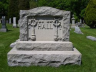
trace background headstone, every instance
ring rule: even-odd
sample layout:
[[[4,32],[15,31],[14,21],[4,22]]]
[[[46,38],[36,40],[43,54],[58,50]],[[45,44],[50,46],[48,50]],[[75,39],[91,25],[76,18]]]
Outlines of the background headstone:
[[[92,41],[96,41],[96,37],[91,36],[87,36],[86,38],[92,40]]]
[[[6,21],[5,20],[5,16],[2,16],[2,28],[0,30],[2,32],[7,32]]]
[[[83,34],[78,26],[75,26],[75,31],[74,32],[78,34]]]
[[[74,15],[73,13],[72,19],[72,23],[71,28],[75,28],[75,20]]]
[[[9,18],[9,24],[11,24],[11,18]]]
[[[0,22],[1,24],[1,20],[0,18]]]
[[[17,27],[16,22],[16,17],[13,17],[13,27],[17,28],[15,27]]]

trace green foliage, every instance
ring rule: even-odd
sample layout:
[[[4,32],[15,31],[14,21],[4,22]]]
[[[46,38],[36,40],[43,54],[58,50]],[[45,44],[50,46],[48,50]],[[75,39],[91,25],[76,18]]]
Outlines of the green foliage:
[[[37,2],[38,6],[48,6],[56,8],[63,10],[71,11],[73,15],[74,13],[75,16],[77,21],[80,17],[81,18],[83,19],[84,17],[85,9],[89,0],[38,0]],[[33,6],[32,5],[30,2],[31,6]],[[32,1],[33,0],[29,1],[32,2]],[[31,8],[32,8],[33,7],[31,7]]]
[[[19,1],[17,0],[9,0],[9,7],[8,14],[9,18],[11,18],[15,17],[19,18],[19,11],[18,7]]]
[[[19,10],[25,10],[29,9],[30,5],[29,4],[29,0],[19,0],[19,5],[18,6]]]
[[[19,10],[25,10],[29,9],[29,0],[9,0],[9,13],[8,11],[9,18],[17,17],[17,21],[19,18]]]
[[[86,9],[85,16],[85,20],[86,24],[92,28],[96,28],[96,0],[90,0],[88,5]]]
[[[8,8],[9,4],[8,6],[8,0],[1,0],[0,3],[0,19],[2,15],[3,17],[3,15],[6,16],[8,15]]]
[[[35,0],[30,0],[29,4],[30,2],[30,9],[37,7],[37,1]]]

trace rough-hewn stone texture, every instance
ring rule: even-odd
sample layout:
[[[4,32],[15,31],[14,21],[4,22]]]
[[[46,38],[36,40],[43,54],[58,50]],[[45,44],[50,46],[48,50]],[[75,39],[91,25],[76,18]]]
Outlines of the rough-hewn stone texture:
[[[48,41],[35,41],[37,42],[31,41],[19,41],[18,43],[17,41],[16,48],[19,50],[23,50],[28,51],[32,50],[33,51],[72,51],[73,49],[73,44],[70,42],[62,42]]]
[[[74,50],[72,51],[19,51],[15,48],[13,48],[8,54],[8,65],[11,66],[35,66],[33,65],[38,66],[36,65],[43,66],[50,66],[57,67],[61,65],[72,64],[81,65],[81,53],[79,52],[74,48]]]
[[[38,66],[36,65],[45,66],[52,66],[57,67],[61,65],[71,64],[75,64],[80,65],[81,63],[81,53],[74,48],[73,47],[72,43],[70,42],[69,41],[70,21],[70,11],[65,11],[57,9],[50,7],[39,7],[29,10],[21,10],[20,13],[19,28],[20,26],[20,41],[17,41],[15,45],[14,43],[14,48],[9,52],[7,58],[8,56],[8,65],[11,66],[31,66],[33,65]]]
[[[69,26],[70,22],[70,11],[64,11],[50,7],[38,7],[33,9],[27,10],[20,10],[20,18],[19,22],[20,32],[20,41],[28,41],[28,24],[27,20],[28,22],[28,17],[32,16],[33,17],[40,16],[44,16],[48,17],[46,16],[60,17],[62,18],[62,40],[65,41],[69,41],[69,36],[70,24]]]

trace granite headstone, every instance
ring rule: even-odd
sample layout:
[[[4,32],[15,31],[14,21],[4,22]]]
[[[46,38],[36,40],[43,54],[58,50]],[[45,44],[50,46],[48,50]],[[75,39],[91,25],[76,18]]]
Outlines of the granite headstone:
[[[14,47],[13,48],[8,54],[8,65],[11,66],[30,66],[34,65],[45,66],[52,66],[57,67],[61,65],[71,64],[75,64],[80,65],[81,63],[81,53],[75,48],[73,48],[73,46],[72,42],[69,41],[70,27],[70,11],[65,11],[57,9],[50,7],[38,7],[33,9],[27,10],[20,10],[19,29],[20,27],[20,35],[19,37],[20,39],[21,40],[16,42]]]

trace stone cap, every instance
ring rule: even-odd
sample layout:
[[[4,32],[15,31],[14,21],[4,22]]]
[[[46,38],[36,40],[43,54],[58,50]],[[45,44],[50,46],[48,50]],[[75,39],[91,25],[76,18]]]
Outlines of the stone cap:
[[[60,9],[52,8],[52,7],[46,7],[46,6],[43,6],[43,7],[37,7],[38,8],[30,9],[30,10],[20,10],[20,14],[22,18],[22,16],[29,15],[30,14],[31,16],[45,16],[45,15],[50,15],[50,16],[60,16],[63,17],[64,15],[67,15],[66,13],[70,14],[70,11],[59,10]],[[71,16],[69,15],[69,16]],[[69,18],[70,18],[70,17]]]

